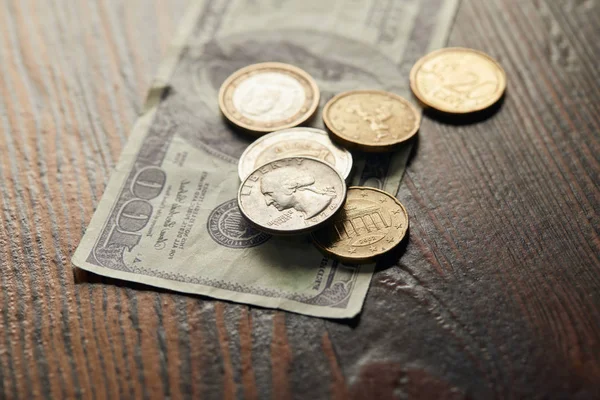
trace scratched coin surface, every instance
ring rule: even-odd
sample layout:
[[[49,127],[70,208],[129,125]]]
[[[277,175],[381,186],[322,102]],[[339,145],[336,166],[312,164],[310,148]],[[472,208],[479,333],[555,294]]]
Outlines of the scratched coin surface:
[[[323,121],[335,140],[347,147],[370,152],[381,152],[394,150],[398,145],[412,137],[418,131],[420,124],[420,112],[407,100],[395,94],[383,91],[373,90],[356,90],[339,94],[331,99],[326,105],[323,111]]]
[[[402,204],[393,196],[383,191],[367,187],[348,187],[346,202],[342,210],[323,227],[311,234],[315,245],[328,256],[347,262],[369,262],[392,249],[402,241],[408,229],[408,215]]]
[[[222,113],[230,122],[244,130],[260,134],[297,126],[310,118],[314,113],[319,103],[320,93],[316,83],[310,75],[301,69],[288,64],[271,62],[250,65],[239,70],[225,80],[220,89],[219,96],[219,105]]]
[[[303,127],[296,127],[270,133],[258,139],[249,145],[240,158],[238,165],[238,173],[242,181],[257,168],[274,160],[297,156],[307,156],[319,159],[333,166],[345,180],[351,172],[353,162],[351,153],[333,143],[326,132],[319,129]]]
[[[258,229],[274,235],[298,234],[308,232],[320,226],[333,216],[342,206],[346,197],[346,185],[344,180],[336,170],[327,163],[317,159],[308,157],[290,157],[269,162],[253,171],[242,183],[238,193],[238,200],[239,208],[243,216]]]
[[[464,48],[445,48],[431,53],[423,57],[413,66],[410,76],[410,83],[412,91],[419,100],[426,105],[443,112],[459,114],[480,111],[496,103],[502,96],[506,88],[506,75],[503,69],[496,61],[486,54],[475,50]]]

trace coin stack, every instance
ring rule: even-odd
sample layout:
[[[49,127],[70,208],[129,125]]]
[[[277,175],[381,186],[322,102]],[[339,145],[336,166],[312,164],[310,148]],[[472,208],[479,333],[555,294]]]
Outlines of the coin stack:
[[[393,93],[377,90],[356,90],[340,93],[327,102],[323,110],[323,121],[327,131],[299,126],[313,117],[319,105],[320,93],[316,82],[308,73],[297,67],[283,63],[269,62],[247,66],[237,71],[224,81],[219,93],[219,105],[225,119],[235,127],[259,138],[249,145],[240,158],[238,171],[241,182],[238,194],[238,205],[241,213],[252,226],[271,235],[295,235],[309,233],[316,247],[327,256],[349,263],[371,262],[396,247],[404,238],[408,229],[408,215],[405,208],[393,195],[372,187],[347,187],[346,182],[350,177],[353,161],[351,150],[366,152],[392,152],[416,134],[420,127],[421,113],[411,102]],[[502,96],[506,86],[505,74],[498,63],[484,53],[465,48],[445,48],[426,55],[415,64],[410,75],[411,89],[421,104],[445,113],[460,114],[479,111],[492,105]]]

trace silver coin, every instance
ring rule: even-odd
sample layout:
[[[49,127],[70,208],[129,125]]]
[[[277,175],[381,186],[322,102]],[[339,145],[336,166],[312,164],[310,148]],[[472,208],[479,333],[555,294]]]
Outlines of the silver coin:
[[[346,194],[346,185],[344,180],[332,166],[318,159],[309,157],[290,157],[272,161],[256,169],[242,182],[238,194],[238,205],[243,216],[258,229],[274,235],[298,234],[308,232],[319,227],[336,213],[345,202]]]
[[[246,131],[261,135],[265,133],[300,125],[311,117],[315,112],[318,106],[320,97],[318,86],[312,77],[300,68],[287,64],[275,62],[267,62],[247,66],[235,72],[222,84],[219,94],[219,105],[223,114],[230,122]]]
[[[260,138],[249,145],[240,158],[238,165],[238,173],[242,181],[257,168],[271,161],[289,157],[306,156],[319,159],[333,166],[343,178],[347,179],[351,171],[353,162],[351,153],[333,143],[325,131],[313,128],[299,127],[272,132]]]

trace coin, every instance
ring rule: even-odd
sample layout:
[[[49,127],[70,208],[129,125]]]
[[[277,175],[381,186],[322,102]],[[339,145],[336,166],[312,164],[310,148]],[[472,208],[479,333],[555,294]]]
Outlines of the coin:
[[[506,88],[506,76],[504,70],[496,61],[486,54],[475,50],[464,48],[445,48],[428,54],[419,60],[413,67],[410,74],[410,83],[412,91],[419,100],[426,105],[443,112],[460,114],[473,112],[482,110],[497,102],[502,96]]]
[[[420,112],[407,100],[395,94],[376,90],[356,90],[342,93],[332,98],[326,105],[323,111],[323,119],[326,126],[335,139],[347,147],[370,152],[378,152],[391,151],[401,143],[409,139],[418,131],[420,123]]]
[[[299,125],[309,119],[314,113],[319,103],[320,93],[316,83],[310,75],[301,69],[284,63],[266,62],[247,66],[237,71],[227,78],[220,88],[219,97],[219,106],[224,116],[233,124],[248,131],[260,134],[288,128]]]
[[[243,182],[238,193],[238,205],[243,216],[258,229],[274,235],[297,234],[308,232],[320,226],[335,214],[343,205],[346,195],[346,185],[344,180],[332,166],[320,160],[309,157],[290,157],[272,161],[254,170]]]
[[[340,212],[322,228],[311,234],[314,243],[321,251],[327,255],[345,262],[368,262],[392,249],[402,241],[408,229],[408,215],[402,204],[393,196],[381,190],[368,187],[348,187],[346,203]]]
[[[320,129],[301,127],[272,132],[260,138],[249,145],[240,158],[238,166],[238,173],[242,181],[257,168],[273,160],[296,156],[307,156],[319,159],[333,166],[345,180],[351,172],[353,162],[351,153],[347,150],[340,147],[331,142],[327,133]]]

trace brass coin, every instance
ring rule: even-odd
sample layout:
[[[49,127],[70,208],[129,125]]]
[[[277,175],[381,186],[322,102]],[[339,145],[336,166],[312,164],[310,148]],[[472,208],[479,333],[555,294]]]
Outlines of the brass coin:
[[[351,152],[332,143],[326,132],[319,129],[303,127],[297,127],[270,133],[258,139],[249,145],[240,158],[238,166],[238,173],[242,181],[257,168],[273,160],[295,156],[308,156],[319,159],[333,166],[345,180],[351,172],[353,162]]]
[[[344,180],[332,166],[318,159],[307,157],[291,157],[269,162],[252,172],[243,182],[238,193],[238,205],[243,216],[259,230],[275,235],[298,234],[308,232],[320,226],[333,216],[343,206],[346,196],[346,185]]]
[[[326,126],[335,139],[347,147],[369,152],[382,152],[394,150],[398,145],[412,137],[418,131],[420,124],[420,112],[407,100],[395,94],[376,90],[356,90],[342,93],[332,98],[326,105],[323,111],[323,119]]]
[[[410,83],[412,91],[419,100],[426,105],[443,112],[459,114],[480,111],[496,103],[502,96],[506,88],[506,75],[503,69],[496,61],[486,54],[475,50],[464,48],[446,48],[430,53],[419,60],[413,67],[410,74]]]
[[[392,249],[402,241],[408,229],[408,215],[402,204],[393,196],[381,190],[368,187],[348,187],[346,203],[340,212],[325,226],[311,234],[315,245],[324,253],[333,258],[352,263],[368,262]]]
[[[301,69],[284,63],[266,62],[247,66],[237,71],[227,78],[220,88],[219,97],[219,105],[222,113],[233,124],[245,130],[259,134],[294,127],[308,120],[315,112],[319,103],[320,93],[316,83],[310,75]]]

